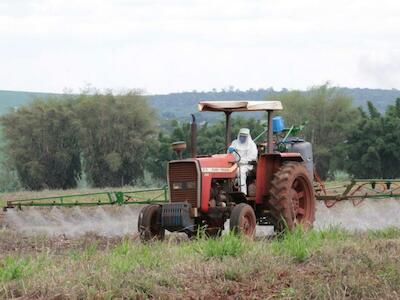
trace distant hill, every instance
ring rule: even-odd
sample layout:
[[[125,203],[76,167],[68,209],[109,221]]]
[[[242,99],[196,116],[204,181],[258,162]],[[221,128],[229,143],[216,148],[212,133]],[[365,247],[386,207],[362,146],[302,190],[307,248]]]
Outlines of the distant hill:
[[[199,92],[191,92],[173,93],[165,95],[154,95],[150,96],[150,103],[157,108],[163,119],[189,119],[189,114],[193,113],[198,115],[197,108],[197,103],[202,100],[239,100],[243,99],[250,100],[264,100],[267,96],[271,98],[274,96],[287,91],[288,90],[276,91],[271,88],[269,89],[263,89],[242,91],[238,90]],[[400,97],[400,90],[392,89],[393,90],[350,88],[339,88],[343,93],[353,98],[355,106],[366,106],[367,101],[371,101],[381,112],[385,111],[386,107],[394,102],[396,98]],[[209,120],[215,118],[215,113],[202,113],[200,118]]]
[[[0,115],[1,115],[7,112],[12,108],[21,106],[31,102],[33,99],[38,98],[46,98],[52,95],[56,95],[58,94],[46,93],[33,92],[15,91],[5,91],[0,90]]]
[[[231,90],[200,92],[195,91],[189,92],[174,93],[163,95],[149,95],[149,103],[158,111],[162,119],[173,119],[188,120],[191,113],[198,115],[197,108],[197,103],[201,100],[238,100],[242,99],[251,100],[264,100],[267,96],[272,97],[288,90],[276,91],[270,88],[268,89],[248,90],[244,91],[231,89]],[[389,90],[380,89],[354,88],[339,88],[343,93],[352,97],[354,100],[354,106],[365,106],[367,101],[372,101],[380,111],[384,111],[386,107],[394,102],[397,97],[400,97],[400,90],[395,89]],[[28,103],[37,97],[45,98],[57,94],[13,91],[0,91],[0,115],[5,113],[11,108],[20,106]],[[206,113],[199,116],[201,120],[214,120],[219,114]]]

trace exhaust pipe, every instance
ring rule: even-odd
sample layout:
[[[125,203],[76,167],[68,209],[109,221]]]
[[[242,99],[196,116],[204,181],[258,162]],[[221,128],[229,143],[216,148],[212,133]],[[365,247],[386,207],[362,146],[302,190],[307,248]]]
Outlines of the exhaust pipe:
[[[196,119],[194,115],[195,114],[191,114],[192,118],[191,127],[191,146],[190,144],[191,150],[191,156],[192,158],[196,158],[197,156],[197,128]]]

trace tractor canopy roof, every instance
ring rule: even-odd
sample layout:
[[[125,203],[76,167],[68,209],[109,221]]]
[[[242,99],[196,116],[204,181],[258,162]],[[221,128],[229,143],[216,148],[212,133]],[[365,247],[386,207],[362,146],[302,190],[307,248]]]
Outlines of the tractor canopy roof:
[[[253,101],[242,100],[238,101],[201,101],[198,106],[199,111],[212,111],[229,112],[233,112],[238,111],[236,112],[255,111],[268,111],[281,110],[283,109],[282,105],[280,101]]]

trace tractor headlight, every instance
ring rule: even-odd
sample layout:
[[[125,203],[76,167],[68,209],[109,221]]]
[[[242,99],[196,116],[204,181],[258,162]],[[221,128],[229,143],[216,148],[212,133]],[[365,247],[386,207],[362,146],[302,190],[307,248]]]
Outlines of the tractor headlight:
[[[173,182],[172,185],[172,189],[176,190],[185,189],[195,189],[196,187],[196,182],[194,181],[189,181],[185,182]]]
[[[172,184],[172,188],[175,190],[183,189],[182,188],[182,182],[175,182]]]

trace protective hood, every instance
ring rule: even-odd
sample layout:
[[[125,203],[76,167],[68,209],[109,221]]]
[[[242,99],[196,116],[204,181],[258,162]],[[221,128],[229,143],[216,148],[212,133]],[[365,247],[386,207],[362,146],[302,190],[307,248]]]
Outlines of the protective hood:
[[[241,128],[239,131],[237,138],[237,149],[242,150],[247,150],[252,143],[254,143],[252,140],[250,133],[250,130],[247,128]]]

